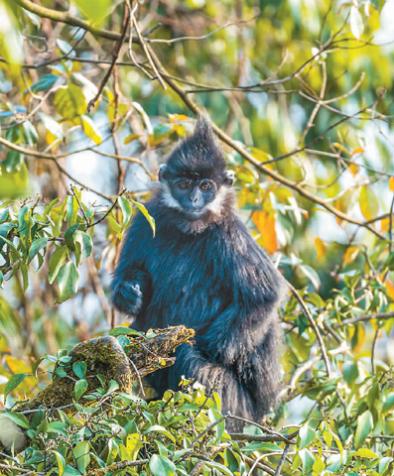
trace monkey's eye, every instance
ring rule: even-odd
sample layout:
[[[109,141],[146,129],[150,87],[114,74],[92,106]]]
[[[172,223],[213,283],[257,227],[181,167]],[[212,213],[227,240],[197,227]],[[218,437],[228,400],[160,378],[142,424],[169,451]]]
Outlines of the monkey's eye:
[[[187,179],[183,180],[182,180],[178,182],[177,183],[177,187],[183,190],[190,189],[192,186],[192,181]]]
[[[199,186],[202,191],[209,191],[213,189],[214,188],[214,184],[212,181],[208,180],[205,180],[201,181]]]

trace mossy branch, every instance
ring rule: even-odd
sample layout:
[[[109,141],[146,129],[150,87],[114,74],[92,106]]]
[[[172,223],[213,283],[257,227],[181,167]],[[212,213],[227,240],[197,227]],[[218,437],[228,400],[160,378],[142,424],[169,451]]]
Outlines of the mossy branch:
[[[43,406],[49,408],[54,408],[66,405],[73,401],[75,383],[77,379],[72,369],[74,362],[86,362],[86,380],[88,384],[88,392],[94,390],[101,385],[98,375],[103,379],[105,384],[109,384],[110,380],[115,380],[119,385],[119,391],[130,392],[134,382],[139,381],[143,377],[160,369],[173,365],[175,358],[171,356],[180,344],[189,343],[194,335],[194,331],[183,326],[176,326],[165,329],[156,329],[153,335],[128,335],[129,343],[125,347],[121,346],[116,338],[112,336],[100,337],[83,342],[75,346],[68,355],[72,358],[66,365],[61,367],[65,372],[64,376],[60,376],[56,371],[59,365],[55,369],[52,382],[32,399],[17,406],[17,411],[24,411],[34,409]]]

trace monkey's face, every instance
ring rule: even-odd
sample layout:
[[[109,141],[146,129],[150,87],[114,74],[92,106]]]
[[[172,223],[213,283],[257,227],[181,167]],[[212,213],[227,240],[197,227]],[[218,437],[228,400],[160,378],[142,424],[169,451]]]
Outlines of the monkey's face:
[[[226,163],[221,150],[215,140],[211,125],[207,120],[202,117],[198,121],[193,134],[182,141],[173,151],[168,158],[166,163],[160,167],[159,178],[162,185],[162,202],[168,207],[179,211],[190,220],[198,220],[206,214],[221,215],[224,203],[234,179],[234,174],[226,169]]]
[[[234,179],[232,172],[227,171],[224,180],[218,180],[197,174],[182,175],[169,178],[165,178],[165,165],[160,170],[159,178],[162,185],[162,195],[164,203],[169,207],[182,212],[191,220],[198,219],[207,212],[211,212],[215,214],[220,215],[224,200]]]
[[[218,191],[218,187],[214,180],[206,178],[201,179],[199,178],[193,178],[181,177],[172,181],[170,188],[173,198],[177,201],[184,212],[191,216],[200,216],[205,210],[208,204],[214,201]]]

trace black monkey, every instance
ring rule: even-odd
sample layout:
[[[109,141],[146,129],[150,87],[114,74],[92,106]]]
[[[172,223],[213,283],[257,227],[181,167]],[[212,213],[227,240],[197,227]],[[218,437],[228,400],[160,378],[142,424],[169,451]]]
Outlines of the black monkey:
[[[160,395],[168,388],[175,389],[182,376],[195,379],[207,387],[218,391],[222,399],[223,411],[258,421],[274,406],[280,383],[280,369],[278,361],[279,329],[277,310],[284,288],[283,279],[263,250],[257,245],[235,213],[232,173],[226,170],[224,158],[214,138],[210,123],[204,118],[199,118],[194,133],[174,149],[159,172],[160,189],[146,206],[157,223],[157,236],[153,239],[150,227],[140,214],[136,217],[127,234],[112,283],[113,303],[121,311],[134,317],[133,327],[142,330],[180,324],[196,329],[195,345],[181,345],[176,354],[176,362],[173,367],[157,372],[148,381]]]

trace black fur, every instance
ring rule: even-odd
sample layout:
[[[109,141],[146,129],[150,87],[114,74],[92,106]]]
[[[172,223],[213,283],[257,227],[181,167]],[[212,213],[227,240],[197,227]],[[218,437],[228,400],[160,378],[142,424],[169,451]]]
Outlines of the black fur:
[[[225,163],[206,122],[200,120],[195,133],[176,148],[167,161],[166,173],[172,174],[192,172],[214,178],[221,186],[223,199],[220,210],[209,211],[191,221],[180,209],[169,207],[165,195],[168,191],[163,187],[147,205],[157,224],[157,233],[155,239],[145,219],[139,214],[128,231],[112,284],[114,305],[121,310],[134,315],[133,327],[142,330],[179,324],[183,324],[196,330],[195,346],[183,345],[177,350],[175,365],[154,374],[149,381],[159,394],[169,388],[175,389],[181,377],[194,378],[211,390],[217,390],[222,398],[224,411],[257,421],[275,405],[280,383],[280,369],[278,361],[279,327],[276,311],[283,291],[283,280],[263,250],[257,245],[235,213],[233,205],[233,194],[226,181]],[[139,284],[144,301],[136,307],[137,294],[130,291],[128,283]]]

